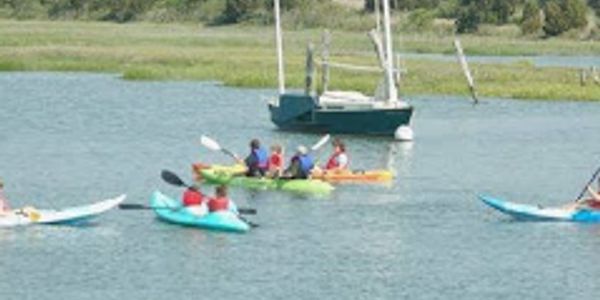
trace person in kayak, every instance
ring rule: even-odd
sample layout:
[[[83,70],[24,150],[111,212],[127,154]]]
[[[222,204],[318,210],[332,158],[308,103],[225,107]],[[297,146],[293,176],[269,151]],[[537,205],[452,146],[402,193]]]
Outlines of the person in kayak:
[[[268,168],[268,156],[267,152],[264,148],[260,146],[260,143],[258,139],[253,139],[250,144],[251,151],[249,155],[245,158],[244,162],[247,168],[246,176],[253,177],[260,177],[264,176]]]
[[[2,179],[0,179],[0,215],[4,215],[10,212],[11,210],[7,199],[4,194],[4,185]]]
[[[268,161],[268,176],[271,177],[278,177],[281,175],[283,166],[283,159],[282,148],[280,145],[276,144],[272,146],[271,147],[271,154]]]
[[[313,157],[309,154],[307,148],[302,145],[297,148],[296,154],[291,158],[290,165],[285,171],[286,177],[294,179],[305,179],[309,178],[311,172],[314,167]]]
[[[227,188],[225,185],[221,185],[216,187],[215,193],[215,197],[209,200],[208,205],[209,212],[223,211],[229,209],[229,203],[230,201],[227,196]]]
[[[345,145],[340,139],[336,138],[332,143],[334,150],[333,154],[330,156],[324,170],[343,170],[347,169],[349,162],[348,155],[347,157]]]
[[[187,188],[182,197],[182,205],[190,212],[195,215],[201,216],[207,213],[207,207],[205,203],[205,197],[200,191],[197,186],[191,186]]]
[[[587,187],[587,191],[590,196],[589,198],[577,201],[576,206],[578,208],[587,208],[595,210],[600,210],[600,177],[598,180],[598,187],[596,191],[595,192],[589,184]]]

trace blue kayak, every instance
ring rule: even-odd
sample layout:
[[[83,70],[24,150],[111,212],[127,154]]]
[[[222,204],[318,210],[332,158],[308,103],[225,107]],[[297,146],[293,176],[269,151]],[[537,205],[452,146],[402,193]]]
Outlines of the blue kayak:
[[[238,217],[237,209],[231,201],[229,211],[222,211],[210,213],[200,216],[192,213],[182,206],[180,202],[173,199],[157,191],[152,194],[150,201],[151,206],[159,219],[167,222],[185,226],[199,227],[205,229],[235,232],[247,232],[250,228],[249,224],[245,222]]]
[[[600,222],[600,211],[591,209],[568,207],[541,207],[534,205],[520,204],[507,201],[488,196],[478,196],[482,201],[489,206],[516,219],[522,220],[539,221],[560,221],[583,222]]]

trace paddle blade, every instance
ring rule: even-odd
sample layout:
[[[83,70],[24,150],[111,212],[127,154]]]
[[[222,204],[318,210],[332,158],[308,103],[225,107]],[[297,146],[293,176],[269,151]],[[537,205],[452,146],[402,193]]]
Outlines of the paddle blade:
[[[221,147],[216,141],[204,135],[202,135],[201,138],[201,144],[207,148],[214,151],[221,151],[222,148]]]
[[[328,142],[330,138],[330,136],[331,135],[327,134],[321,138],[318,142],[311,147],[311,150],[314,151],[318,150],[320,148]]]
[[[257,210],[252,208],[238,208],[238,213],[241,214],[250,214],[252,215],[257,214]]]
[[[124,210],[138,210],[138,209],[142,210],[146,209],[150,209],[152,208],[141,204],[126,203],[122,203],[118,205],[118,208]]]
[[[186,187],[187,185],[174,173],[170,171],[166,170],[162,170],[161,174],[161,178],[166,182],[173,185],[182,187]]]

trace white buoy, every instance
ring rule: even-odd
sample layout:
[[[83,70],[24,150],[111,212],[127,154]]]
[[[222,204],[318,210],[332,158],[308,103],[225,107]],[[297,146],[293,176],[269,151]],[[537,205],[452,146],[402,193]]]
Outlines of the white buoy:
[[[410,126],[402,125],[404,126],[399,126],[396,130],[394,135],[396,140],[405,141],[412,141],[414,137],[414,135],[413,131]]]

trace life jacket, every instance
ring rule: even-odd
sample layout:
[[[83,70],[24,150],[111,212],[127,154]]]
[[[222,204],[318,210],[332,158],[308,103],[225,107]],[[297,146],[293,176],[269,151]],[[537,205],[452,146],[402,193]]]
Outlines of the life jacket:
[[[201,205],[204,199],[204,197],[199,191],[191,189],[188,189],[184,192],[183,197],[183,206],[190,206]]]
[[[346,167],[348,163],[346,161],[346,165],[342,166],[340,166],[338,158],[343,154],[345,154],[345,152],[334,152],[330,157],[326,165],[326,168],[327,170],[339,168],[341,167],[344,168]]]
[[[252,152],[255,156],[257,160],[257,167],[262,170],[267,170],[268,168],[269,159],[267,151],[263,148],[262,147],[257,149],[253,149]]]
[[[268,163],[268,169],[270,170],[279,169],[282,167],[283,163],[283,158],[281,154],[277,153],[273,153],[270,157]]]
[[[311,156],[307,154],[308,155],[302,155],[298,156],[298,158],[300,165],[300,169],[304,176],[308,177],[310,173],[314,166],[314,164],[313,160]]]
[[[229,199],[225,197],[215,197],[217,198],[212,198],[208,203],[209,211],[211,212],[227,210],[229,209]]]

